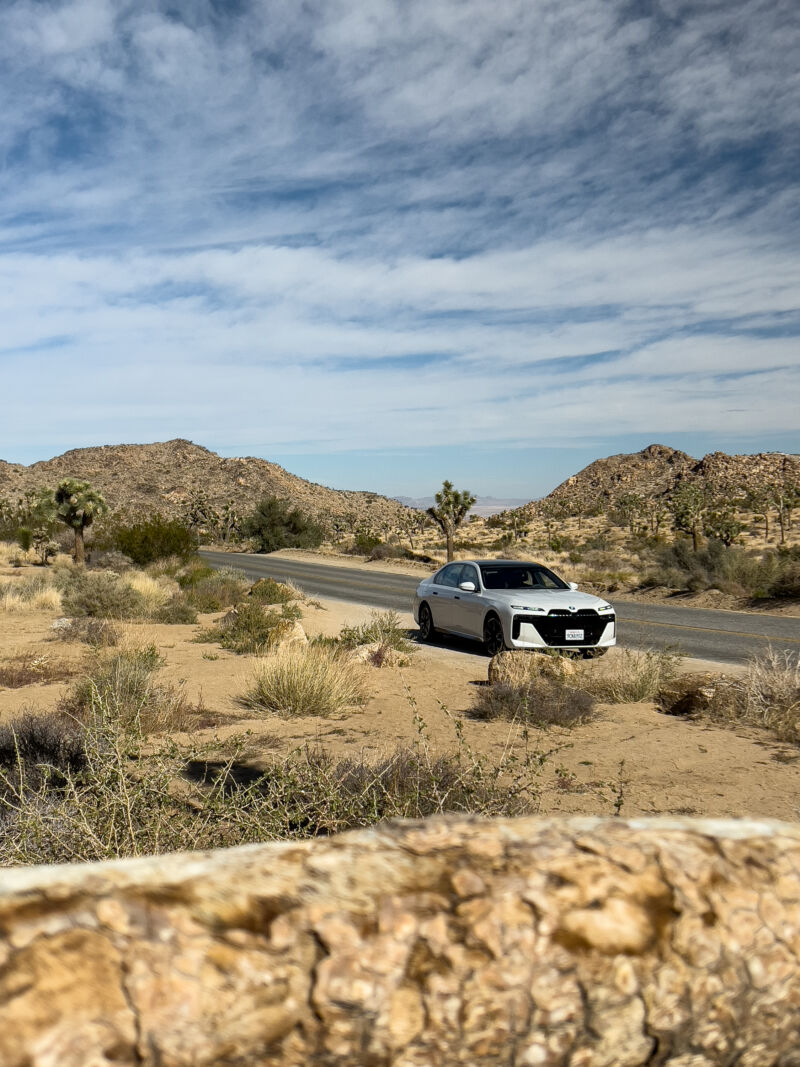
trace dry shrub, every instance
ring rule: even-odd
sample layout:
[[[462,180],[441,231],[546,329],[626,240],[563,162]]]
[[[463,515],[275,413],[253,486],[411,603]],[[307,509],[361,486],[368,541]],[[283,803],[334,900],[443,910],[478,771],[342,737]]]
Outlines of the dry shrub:
[[[0,797],[18,793],[21,788],[37,790],[47,784],[52,785],[62,783],[64,774],[78,771],[86,765],[82,731],[76,722],[64,714],[52,713],[43,715],[25,711],[7,723],[0,724]]]
[[[112,572],[75,570],[67,579],[63,599],[63,608],[67,615],[78,617],[87,616],[102,618],[129,619],[146,617],[147,605],[143,594]]]
[[[200,612],[207,613],[222,610],[238,603],[243,599],[250,585],[248,580],[241,571],[227,567],[206,574],[205,564],[200,566],[188,572],[186,580],[180,583],[185,590],[190,603]],[[197,580],[193,580],[196,574],[201,575]]]
[[[567,685],[561,680],[545,675],[534,675],[519,684],[499,682],[480,687],[470,712],[471,717],[484,720],[513,719],[537,726],[555,725],[570,728],[590,720],[594,712],[595,700],[592,695],[579,688]]]
[[[172,594],[169,598],[156,612],[153,617],[153,621],[166,624],[195,624],[198,620],[198,612],[189,602],[187,597],[180,589]]]
[[[90,673],[78,681],[60,702],[59,710],[77,721],[85,723],[91,720],[99,706],[124,727],[134,727],[144,734],[183,730],[191,723],[193,709],[183,689],[162,683],[156,677],[162,661],[154,644],[142,647],[128,649],[98,659]]]
[[[258,663],[247,691],[239,698],[242,705],[258,711],[274,713],[284,717],[313,715],[327,717],[366,701],[365,677],[361,669],[324,645],[316,644],[303,647],[291,646],[276,649]]]
[[[660,688],[676,676],[682,657],[671,651],[655,649],[637,650],[624,648],[614,658],[606,663],[602,672],[596,672],[586,666],[581,670],[580,685],[601,701],[607,703],[628,703],[651,700],[655,698]]]
[[[746,675],[740,679],[727,679],[716,688],[707,713],[714,720],[728,724],[746,724],[766,728],[782,740],[800,742],[800,656],[787,650],[779,651],[770,648],[765,652],[753,658],[749,663]]]
[[[177,589],[176,584],[168,579],[152,577],[142,571],[132,570],[125,573],[121,578],[122,582],[140,596],[142,604],[142,618],[153,618],[170,599]]]
[[[119,629],[110,620],[86,617],[57,620],[53,625],[53,630],[57,639],[67,642],[82,642],[96,649],[115,647],[119,644],[121,636]]]
[[[534,679],[545,676],[564,683],[579,672],[573,657],[558,654],[533,652],[518,650],[507,650],[496,654],[489,663],[488,674],[490,683],[503,683],[513,686],[522,686]]]
[[[279,582],[270,577],[257,580],[251,587],[248,595],[259,602],[268,605],[283,604],[303,598],[297,589],[287,583]]]
[[[16,656],[0,665],[0,687],[13,688],[21,688],[28,685],[53,683],[69,679],[75,672],[75,668],[66,662],[55,659],[46,654],[27,652]]]

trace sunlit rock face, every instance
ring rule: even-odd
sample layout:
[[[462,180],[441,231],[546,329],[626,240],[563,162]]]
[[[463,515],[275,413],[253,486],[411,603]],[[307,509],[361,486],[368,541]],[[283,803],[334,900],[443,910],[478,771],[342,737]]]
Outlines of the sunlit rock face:
[[[0,1063],[5,1067],[103,1067],[107,1065],[332,1065],[412,1067],[487,1065],[598,1067],[657,1063],[688,1066],[800,1064],[800,828],[777,823],[683,820],[526,820],[412,822],[329,839],[104,864],[5,871],[0,894]]]

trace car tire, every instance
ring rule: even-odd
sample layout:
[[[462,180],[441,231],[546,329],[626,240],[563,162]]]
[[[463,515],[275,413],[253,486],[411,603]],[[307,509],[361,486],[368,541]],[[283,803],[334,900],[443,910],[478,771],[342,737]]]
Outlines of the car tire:
[[[490,614],[485,619],[483,631],[483,640],[485,651],[489,656],[493,656],[506,649],[505,639],[502,624],[499,618],[496,614]]]
[[[423,642],[431,642],[436,638],[436,633],[430,608],[426,603],[421,603],[418,614],[419,640]]]

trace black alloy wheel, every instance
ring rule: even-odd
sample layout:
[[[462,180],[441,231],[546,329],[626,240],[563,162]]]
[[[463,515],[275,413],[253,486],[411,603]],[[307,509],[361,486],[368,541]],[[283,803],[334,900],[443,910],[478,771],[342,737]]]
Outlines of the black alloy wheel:
[[[433,623],[432,615],[429,606],[424,602],[419,609],[418,615],[419,637],[422,642],[429,642],[434,639],[436,632]]]
[[[506,646],[501,622],[497,615],[491,614],[485,620],[483,633],[484,639],[484,646],[488,655],[493,656],[504,650]]]

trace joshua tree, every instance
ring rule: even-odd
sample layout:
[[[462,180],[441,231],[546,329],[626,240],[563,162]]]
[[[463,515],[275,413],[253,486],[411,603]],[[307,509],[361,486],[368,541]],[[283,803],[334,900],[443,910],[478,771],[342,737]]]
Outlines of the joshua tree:
[[[474,504],[476,498],[467,490],[457,491],[449,480],[445,480],[441,490],[435,494],[436,506],[427,509],[427,513],[437,524],[445,535],[447,551],[447,560],[451,561],[454,556],[454,540],[455,532],[461,525],[470,509]]]
[[[55,492],[56,516],[58,520],[71,528],[74,535],[74,547],[73,556],[75,563],[82,564],[85,558],[84,541],[84,531],[95,519],[106,514],[109,509],[104,497],[87,482],[72,478],[67,478],[60,482]]]
[[[682,483],[673,493],[671,501],[671,508],[676,529],[691,535],[694,553],[698,551],[700,534],[708,502],[706,494],[701,486],[693,483]]]

